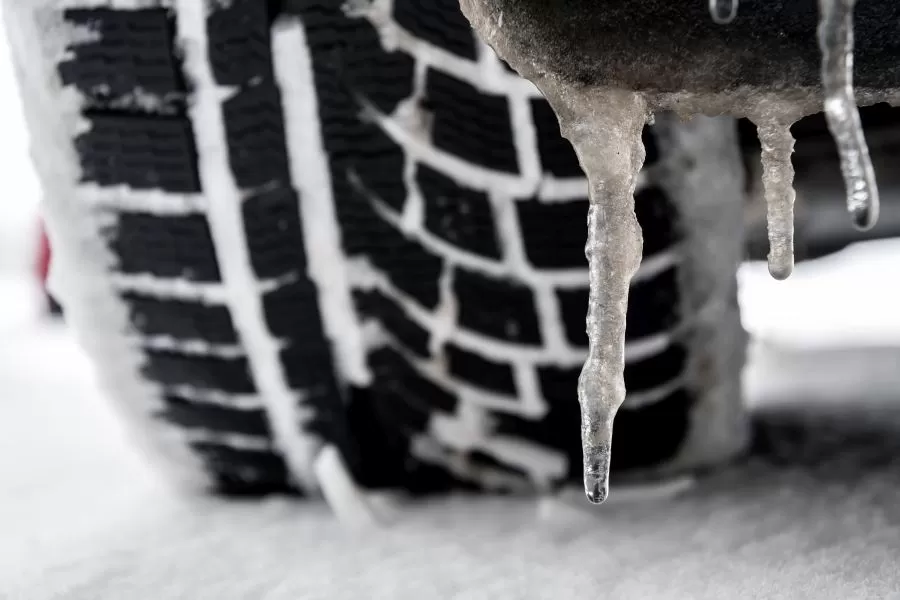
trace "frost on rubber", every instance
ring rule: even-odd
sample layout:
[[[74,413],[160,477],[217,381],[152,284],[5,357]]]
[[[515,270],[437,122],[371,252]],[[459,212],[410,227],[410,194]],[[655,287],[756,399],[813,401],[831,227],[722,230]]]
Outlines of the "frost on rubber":
[[[45,188],[49,227],[56,251],[55,286],[77,332],[90,350],[117,406],[135,417],[137,436],[144,433],[199,485],[235,493],[317,489],[313,466],[317,452],[326,441],[348,452],[338,384],[320,314],[318,289],[309,276],[301,213],[302,197],[289,165],[280,93],[273,76],[270,33],[275,2],[110,2],[102,7],[90,2],[47,0],[38,3],[7,0],[5,8],[34,141],[34,152]]]

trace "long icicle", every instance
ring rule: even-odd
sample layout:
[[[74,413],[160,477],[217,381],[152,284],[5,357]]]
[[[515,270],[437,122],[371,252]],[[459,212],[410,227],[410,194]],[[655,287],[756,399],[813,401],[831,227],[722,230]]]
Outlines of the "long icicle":
[[[630,281],[640,264],[642,252],[642,234],[634,212],[634,189],[645,155],[641,134],[648,115],[644,97],[625,91],[610,91],[593,97],[594,110],[588,111],[575,123],[563,127],[577,151],[590,183],[590,208],[588,218],[588,237],[585,250],[589,262],[590,294],[587,322],[589,354],[579,379],[578,394],[581,409],[585,493],[592,503],[601,503],[607,498],[613,422],[617,411],[625,399],[624,368],[625,329]]]
[[[840,158],[841,169],[847,190],[847,204],[855,226],[863,230],[869,229],[877,222],[879,210],[879,196],[868,148],[864,136],[853,87],[854,39],[853,9],[857,0],[819,0],[820,19],[818,35],[822,58],[821,73],[825,96],[825,115],[830,130],[835,140]]]

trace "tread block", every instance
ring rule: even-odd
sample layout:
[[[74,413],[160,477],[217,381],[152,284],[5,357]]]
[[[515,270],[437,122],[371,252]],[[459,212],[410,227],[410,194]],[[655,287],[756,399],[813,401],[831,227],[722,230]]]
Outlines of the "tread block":
[[[422,422],[421,413],[413,412],[406,418],[402,419],[403,426],[399,427],[394,407],[403,403],[389,396],[370,395],[352,400],[348,408],[348,421],[360,448],[360,483],[374,487],[401,488],[413,495],[462,490],[477,491],[477,486],[453,475],[442,466],[424,462],[411,454],[410,449],[413,437],[424,432],[428,424]]]
[[[495,424],[495,432],[499,435],[506,435],[529,440],[534,443],[562,451],[568,459],[568,468],[567,478],[571,480],[580,480],[582,476],[582,455],[580,431],[580,409],[577,397],[577,383],[579,371],[549,367],[539,369],[539,378],[542,395],[546,399],[548,411],[542,419],[525,418],[501,412],[491,412],[491,417]]]
[[[298,194],[292,189],[280,187],[245,198],[242,209],[244,225],[251,263],[256,276],[262,279],[272,278],[305,268],[306,262],[303,232],[300,219]]]
[[[653,186],[642,189],[635,194],[635,213],[638,221],[642,228],[644,244],[643,249],[643,256],[648,257],[666,250],[683,238],[679,223],[679,214],[676,207],[661,188]]]
[[[143,372],[147,378],[164,386],[190,386],[198,389],[219,390],[234,394],[252,394],[257,392],[250,373],[248,361],[245,357],[233,358],[187,355],[165,350],[145,349],[146,362],[143,368]]]
[[[430,333],[409,317],[404,309],[394,301],[380,292],[376,291],[359,292],[355,294],[356,306],[360,314],[364,317],[377,319],[387,332],[406,348],[421,357],[426,358],[431,355],[429,348]]]
[[[479,255],[497,259],[501,257],[492,207],[487,194],[463,187],[452,179],[420,163],[417,167],[416,180],[424,198],[425,206],[425,227],[437,236],[454,245]]]
[[[361,254],[369,258],[378,269],[382,270],[397,288],[427,308],[435,308],[439,301],[439,282],[444,264],[441,258],[432,254],[415,241],[410,239],[375,214],[367,198],[351,188],[347,188],[349,201],[346,207],[342,222],[349,226],[344,232],[345,240],[352,235],[354,239],[352,249],[354,254]],[[355,210],[354,214],[349,214],[349,210]]]
[[[270,332],[278,338],[289,339],[298,344],[308,343],[315,344],[315,350],[320,349],[324,335],[321,323],[321,317],[318,306],[318,297],[316,287],[307,279],[302,279],[296,282],[286,285],[265,294],[262,299],[266,322]]]
[[[459,305],[459,322],[462,326],[495,338],[515,343],[539,345],[542,341],[532,290],[526,286],[507,280],[497,280],[463,269],[456,269],[453,285]]]
[[[289,186],[290,178],[280,92],[274,84],[266,83],[241,89],[223,103],[222,107],[230,164],[238,186],[243,189],[252,189],[275,183]]]
[[[390,348],[382,348],[369,355],[369,363],[374,375],[373,388],[377,394],[399,400],[398,404],[402,404],[415,409],[426,417],[436,411],[451,413],[455,411],[458,403],[456,396],[428,379],[411,366],[401,354]]]
[[[410,403],[407,399],[388,386],[379,386],[375,393],[372,401],[383,422],[392,430],[398,430],[403,435],[409,438],[427,431],[431,413],[427,410]]]
[[[413,413],[413,426],[399,428],[392,410],[392,405],[401,403],[388,397],[375,395],[369,390],[356,389],[351,396],[347,408],[348,429],[353,432],[354,441],[358,449],[356,462],[351,467],[355,467],[354,474],[362,486],[370,488],[401,488],[413,494],[450,489],[455,487],[448,476],[437,467],[423,464],[409,453],[412,437],[422,429],[421,415]]]
[[[352,255],[363,253],[372,246],[373,232],[387,226],[377,213],[371,201],[371,194],[375,194],[399,213],[405,203],[407,191],[403,179],[403,150],[378,127],[358,120],[352,110],[345,120],[337,104],[330,104],[323,108],[323,118],[331,119],[323,122],[323,128],[326,132],[325,143],[331,160],[333,193],[336,199],[335,208],[341,226],[345,251]],[[354,182],[353,177],[359,177],[359,182]],[[358,183],[362,184],[366,189],[360,189]],[[383,171],[377,167],[386,167]]]
[[[438,47],[465,58],[475,60],[477,56],[475,37],[468,21],[462,13],[457,2],[453,0],[395,0],[393,15],[398,24],[416,37],[431,43]]]
[[[645,359],[627,364],[624,375],[625,379],[626,390],[630,393],[646,391],[666,384],[682,374],[687,366],[688,354],[684,346],[677,344],[671,346],[663,352]]]
[[[679,265],[674,265],[652,278],[637,282],[631,286],[629,294],[629,312],[633,317],[627,320],[627,326],[631,331],[631,335],[626,334],[626,339],[635,339],[647,336],[659,332],[668,330],[677,325],[682,316],[681,311],[679,276]]]
[[[399,214],[403,212],[408,193],[404,178],[405,161],[404,154],[400,147],[384,136],[383,145],[378,151],[367,156],[363,161],[355,162],[348,172],[358,177],[361,184],[369,191]]]
[[[414,59],[400,52],[387,52],[382,45],[380,35],[368,19],[348,14],[341,2],[313,0],[280,0],[283,12],[299,15],[303,21],[311,50],[314,55],[314,67],[317,71],[317,90],[321,97],[340,98],[357,112],[361,108],[358,101],[364,99],[385,114],[393,112],[399,102],[412,96]],[[332,112],[332,106],[320,101],[320,109],[323,113]]]
[[[238,337],[228,308],[222,305],[214,305],[198,302],[154,298],[135,293],[123,293],[122,297],[128,308],[131,323],[141,334],[169,336],[179,340],[199,340],[216,344],[234,344],[238,342]]]
[[[388,226],[376,211],[367,193],[349,182],[347,178],[338,174],[331,179],[335,197],[341,200],[335,203],[335,211],[341,232],[341,245],[346,255],[354,257],[366,254],[380,237],[378,233]]]
[[[73,85],[83,94],[98,104],[105,105],[120,98],[140,92],[161,100],[182,96],[187,90],[174,54],[174,22],[170,12],[161,8],[130,10],[114,10],[103,8],[87,9],[66,9],[63,13],[64,19],[71,25],[88,28],[95,39],[72,44],[69,48],[72,58],[60,63],[58,69],[64,85]]]
[[[515,202],[521,232],[523,237],[525,252],[528,259],[535,267],[542,269],[587,268],[588,264],[585,254],[585,243],[587,236],[587,219],[589,204],[587,199],[564,202],[545,203],[537,200],[523,200]]]
[[[339,39],[341,47],[337,56],[342,82],[350,96],[361,106],[369,102],[382,114],[391,114],[401,102],[413,95],[415,61],[408,55],[398,51],[389,52],[383,48],[380,36],[374,27],[364,18],[348,17],[347,30]]]
[[[452,344],[448,344],[445,348],[448,361],[448,368],[451,374],[468,383],[483,389],[511,396],[515,399],[518,394],[512,366],[507,364],[492,361],[476,354],[467,351]]]
[[[135,189],[160,189],[175,193],[195,193],[201,191],[192,129],[189,118],[180,116],[144,115],[88,110],[83,113],[90,123],[90,129],[75,139],[75,146],[80,158],[83,180],[105,186],[126,185]]]
[[[319,106],[324,145],[330,159],[334,165],[333,172],[342,175],[345,180],[347,172],[352,169],[360,173],[362,178],[366,181],[365,174],[357,164],[363,159],[377,158],[389,151],[394,152],[402,151],[384,131],[377,124],[361,119],[361,108],[340,82],[339,73],[326,70],[328,65],[318,64],[319,71],[316,75],[317,94],[321,100]]]
[[[443,260],[430,253],[417,243],[404,237],[403,234],[386,225],[380,235],[379,243],[371,248],[369,255],[375,265],[384,270],[395,285],[427,308],[435,308],[439,301],[439,281],[443,268]]]
[[[288,384],[291,389],[303,392],[305,402],[318,405],[319,400],[329,413],[340,408],[339,395],[334,377],[334,368],[327,343],[321,338],[314,343],[293,342],[284,347],[280,354],[280,359]],[[334,406],[329,405],[333,400]]]
[[[633,284],[629,292],[626,336],[626,340],[634,340],[669,330],[677,324],[680,318],[680,290],[678,282],[678,267],[673,266],[655,277]],[[582,288],[573,290],[558,290],[557,294],[562,312],[566,336],[570,343],[580,347],[588,347],[585,318],[589,300],[589,288]]]
[[[343,450],[353,446],[346,427],[345,403],[334,375],[334,367],[330,354],[330,350],[324,339],[320,338],[317,344],[297,343],[286,346],[280,353],[280,361],[289,386],[296,392],[296,403],[309,413],[309,417],[297,426],[309,434],[330,441]]]
[[[286,464],[281,456],[272,452],[239,449],[219,444],[203,442],[195,442],[190,445],[201,457],[208,469],[214,473],[217,490],[226,495],[253,495],[287,491],[292,489],[289,483],[290,478]]]
[[[690,428],[690,411],[693,403],[691,397],[685,389],[679,388],[665,399],[651,405],[632,410],[620,409],[614,421],[614,434],[611,469],[626,470],[653,467],[672,459],[687,438]]]
[[[267,416],[265,411],[261,409],[237,409],[214,405],[195,402],[173,395],[166,395],[163,399],[165,408],[158,413],[158,417],[185,429],[198,429],[223,433],[233,433],[269,437],[271,433]]]
[[[244,85],[257,78],[270,78],[272,74],[271,37],[271,25],[277,13],[275,2],[263,0],[231,0],[227,3],[216,3],[207,20],[207,33],[209,41],[209,59],[215,80],[221,85],[232,86]]]
[[[146,213],[119,213],[116,226],[109,228],[106,233],[108,246],[118,259],[118,270],[131,274],[149,274],[159,277],[181,278],[201,282],[220,282],[220,273],[208,222],[203,215],[169,216],[158,216]]]
[[[584,174],[576,154],[570,142],[562,136],[556,114],[547,101],[542,99],[531,99],[532,118],[537,132],[538,153],[544,172],[558,178],[583,177]]]
[[[435,146],[471,163],[506,173],[517,173],[519,169],[517,153],[514,145],[509,104],[505,96],[485,94],[465,82],[430,68],[426,75],[425,108],[433,112],[432,139]]]
[[[587,234],[586,221],[590,202],[586,199],[564,202],[542,202],[538,200],[529,199],[517,201],[516,206],[520,226],[528,259],[536,268],[551,269],[587,267],[584,247]],[[651,187],[640,191],[635,196],[635,213],[642,228],[644,239],[643,256],[648,257],[667,250],[680,239],[680,232],[675,221],[677,215],[674,205],[658,187]]]

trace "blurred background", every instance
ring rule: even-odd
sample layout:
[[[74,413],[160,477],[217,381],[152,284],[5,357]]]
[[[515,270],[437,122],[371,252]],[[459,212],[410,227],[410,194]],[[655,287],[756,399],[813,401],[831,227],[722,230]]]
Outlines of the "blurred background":
[[[506,500],[489,499],[476,508],[449,500],[438,521],[413,508],[409,520],[420,528],[417,534],[409,527],[342,558],[347,540],[322,506],[277,500],[251,505],[198,500],[189,505],[158,482],[101,396],[88,363],[60,318],[50,315],[40,276],[40,189],[28,156],[28,138],[5,40],[0,42],[0,158],[4,188],[0,211],[0,591],[7,585],[22,597],[126,597],[127,590],[155,589],[155,598],[184,597],[192,582],[208,591],[228,582],[226,597],[274,597],[291,590],[292,573],[302,576],[309,589],[321,590],[353,564],[345,590],[348,598],[367,589],[390,594],[371,566],[406,573],[405,588],[427,591],[443,579],[465,574],[489,590],[492,575],[521,583],[528,578],[500,554],[513,532],[517,518],[533,519],[531,508],[502,509]],[[784,445],[769,451],[797,470],[771,472],[771,467],[733,473],[708,490],[710,499],[672,507],[683,523],[709,523],[726,541],[685,549],[683,525],[638,511],[603,523],[610,538],[634,544],[625,555],[686,553],[686,562],[637,575],[622,594],[640,593],[642,583],[670,572],[712,578],[707,592],[727,583],[768,574],[758,589],[783,589],[804,571],[802,560],[796,568],[777,561],[805,552],[830,595],[841,591],[827,575],[854,578],[834,568],[853,550],[865,559],[866,577],[889,578],[894,569],[884,552],[898,548],[898,532],[884,511],[900,489],[887,474],[900,440],[900,253],[900,239],[855,243],[850,222],[843,211],[840,175],[828,168],[799,189],[798,232],[812,241],[799,252],[821,257],[802,263],[788,282],[771,281],[763,262],[747,262],[739,273],[743,320],[753,339],[744,381],[748,402],[783,434],[757,443]],[[566,544],[561,549],[553,537],[520,538],[523,556],[539,563],[534,544],[555,548],[555,559],[543,567],[549,580],[566,577],[575,591],[597,583],[564,562],[586,550],[589,541],[562,525]],[[898,171],[876,161],[886,205],[900,206]],[[428,561],[449,560],[442,576],[419,579],[408,572],[426,559],[414,550],[432,547]],[[741,548],[735,568],[710,575],[704,566],[723,548]],[[761,259],[760,216],[762,201],[747,209],[752,238],[747,254]],[[900,231],[900,211],[887,209],[878,235]],[[210,568],[193,567],[182,559],[218,552]],[[235,579],[230,560],[266,576]],[[817,146],[797,149],[801,162]],[[877,138],[890,150],[892,133]],[[483,547],[465,559],[460,550]],[[562,516],[569,525],[584,517]]]

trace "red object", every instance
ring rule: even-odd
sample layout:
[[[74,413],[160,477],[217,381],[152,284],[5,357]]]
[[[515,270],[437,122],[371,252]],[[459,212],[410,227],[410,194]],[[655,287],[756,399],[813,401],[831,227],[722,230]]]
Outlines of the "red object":
[[[46,309],[50,315],[59,316],[62,314],[62,308],[49,292],[47,286],[52,253],[48,237],[43,222],[39,223],[39,243],[36,260],[36,274],[41,284],[45,300]]]
[[[40,224],[40,236],[36,267],[38,276],[42,286],[46,292],[51,256],[51,250],[48,237],[42,221]]]

